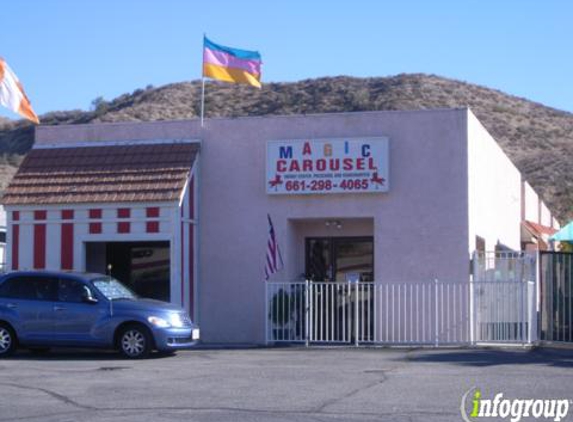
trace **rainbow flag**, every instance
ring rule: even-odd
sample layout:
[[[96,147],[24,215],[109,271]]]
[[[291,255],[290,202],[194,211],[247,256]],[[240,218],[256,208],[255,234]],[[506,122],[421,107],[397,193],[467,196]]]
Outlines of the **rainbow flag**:
[[[261,88],[261,55],[257,52],[232,48],[216,44],[204,37],[203,64],[203,76],[227,82],[248,84],[256,87]]]

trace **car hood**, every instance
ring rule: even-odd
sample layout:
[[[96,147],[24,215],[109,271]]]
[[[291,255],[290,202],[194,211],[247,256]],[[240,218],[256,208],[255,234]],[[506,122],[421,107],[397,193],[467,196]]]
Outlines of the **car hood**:
[[[141,299],[118,299],[113,301],[113,306],[117,309],[126,309],[132,310],[154,312],[183,312],[184,310],[180,307],[176,305],[169,303],[157,300],[140,298]]]

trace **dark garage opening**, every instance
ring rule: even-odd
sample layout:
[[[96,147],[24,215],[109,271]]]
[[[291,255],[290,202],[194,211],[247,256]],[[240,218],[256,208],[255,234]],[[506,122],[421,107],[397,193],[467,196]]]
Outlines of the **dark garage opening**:
[[[170,301],[170,248],[168,240],[163,242],[86,242],[86,268],[87,272],[107,273],[107,266],[111,263],[111,275],[126,284],[140,296],[166,301]]]

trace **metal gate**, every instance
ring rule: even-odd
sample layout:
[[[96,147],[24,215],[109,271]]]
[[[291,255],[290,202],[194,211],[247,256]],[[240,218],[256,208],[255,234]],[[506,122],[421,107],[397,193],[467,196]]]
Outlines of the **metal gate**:
[[[472,327],[473,331],[472,336],[474,344],[507,343],[530,344],[537,340],[537,260],[536,253],[521,251],[488,251],[474,253],[472,259],[473,266],[472,277]]]
[[[472,334],[473,344],[503,343],[532,344],[537,338],[536,285],[535,281],[527,281],[516,280],[512,281],[481,281],[473,282],[472,327],[474,331]]]
[[[561,252],[544,252],[540,252],[540,291],[541,327],[541,340],[553,342],[573,342],[573,254]]]
[[[307,282],[266,283],[266,343],[347,344],[416,345],[462,345],[486,343],[531,343],[535,338],[535,283],[518,281],[445,282],[435,280],[424,282],[400,283],[359,283]]]
[[[266,283],[267,322],[266,341],[270,342],[348,344],[369,338],[372,332],[372,324],[373,318],[371,304],[372,284],[321,282]]]

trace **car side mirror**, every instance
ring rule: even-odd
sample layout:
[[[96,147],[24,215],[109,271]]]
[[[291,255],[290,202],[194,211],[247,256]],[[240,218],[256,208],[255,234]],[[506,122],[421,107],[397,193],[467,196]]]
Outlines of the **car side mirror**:
[[[87,286],[85,286],[83,287],[82,298],[83,303],[94,304],[98,303],[98,299],[94,297],[93,297],[91,292]]]
[[[87,296],[83,296],[82,299],[83,302],[89,304],[96,304],[98,303],[98,299],[94,297],[85,295]]]

